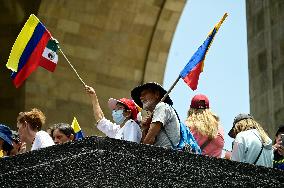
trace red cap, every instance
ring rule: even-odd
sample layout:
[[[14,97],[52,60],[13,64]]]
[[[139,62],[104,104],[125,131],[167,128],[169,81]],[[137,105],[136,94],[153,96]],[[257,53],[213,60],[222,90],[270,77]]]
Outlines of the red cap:
[[[203,94],[200,94],[196,95],[192,98],[190,107],[192,108],[199,109],[204,109],[209,108],[209,102],[208,98],[204,95]]]
[[[129,110],[131,110],[132,116],[130,117],[134,120],[138,120],[137,119],[138,110],[134,101],[130,99],[124,98],[119,99],[119,100],[111,98],[110,98],[108,102],[108,105],[111,110],[114,110],[116,106],[116,105],[118,102],[123,104],[126,105]]]

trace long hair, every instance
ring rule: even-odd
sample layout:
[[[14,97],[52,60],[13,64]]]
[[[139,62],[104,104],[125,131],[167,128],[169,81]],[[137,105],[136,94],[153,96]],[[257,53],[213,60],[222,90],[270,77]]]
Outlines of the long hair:
[[[198,109],[190,108],[188,112],[188,117],[186,121],[187,126],[191,127],[190,128],[195,130],[201,134],[201,135],[208,136],[209,139],[212,139],[216,137],[218,132],[219,121],[219,117],[212,112],[208,109]]]
[[[267,134],[264,130],[259,123],[252,119],[244,119],[236,123],[233,129],[235,135],[236,135],[241,132],[244,131],[248,130],[255,129],[257,130],[261,138],[262,142],[269,144],[270,140],[270,139]]]

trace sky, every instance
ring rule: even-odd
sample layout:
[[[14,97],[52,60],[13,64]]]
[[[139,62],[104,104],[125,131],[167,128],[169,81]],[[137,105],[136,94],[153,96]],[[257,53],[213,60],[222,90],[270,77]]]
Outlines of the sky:
[[[213,42],[208,52],[205,60],[203,72],[200,74],[198,87],[196,91],[192,91],[181,78],[170,94],[170,96],[174,102],[174,106],[182,120],[186,119],[189,106],[192,97],[197,94],[204,94],[209,98],[211,110],[219,116],[225,132],[225,149],[231,150],[233,140],[227,134],[231,128],[234,117],[240,113],[249,113],[249,94],[248,71],[247,42],[246,17],[245,0],[191,0],[187,0],[186,5],[181,16],[174,35],[167,62],[163,85],[165,89],[169,89],[176,79],[183,68],[187,63],[198,48],[203,43],[211,29],[219,22],[225,12],[227,12],[228,16],[217,33]]]

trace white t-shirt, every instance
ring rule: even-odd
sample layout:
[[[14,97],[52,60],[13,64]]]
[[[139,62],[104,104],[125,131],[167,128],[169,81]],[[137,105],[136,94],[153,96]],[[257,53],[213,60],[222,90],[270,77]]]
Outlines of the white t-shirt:
[[[100,120],[97,125],[97,128],[109,137],[112,138],[129,141],[140,143],[142,135],[139,125],[133,120],[129,119],[121,129],[120,126],[104,118]]]
[[[43,148],[54,145],[54,143],[52,139],[48,133],[44,131],[38,131],[36,134],[31,150],[37,150],[41,148]]]
[[[180,138],[180,127],[179,123],[178,118],[173,108],[166,103],[162,102],[161,102],[156,105],[156,106],[153,112],[153,114],[152,123],[159,122],[163,124],[160,131],[157,136],[154,145],[157,146],[161,147],[172,148],[172,143],[174,146],[178,145]]]

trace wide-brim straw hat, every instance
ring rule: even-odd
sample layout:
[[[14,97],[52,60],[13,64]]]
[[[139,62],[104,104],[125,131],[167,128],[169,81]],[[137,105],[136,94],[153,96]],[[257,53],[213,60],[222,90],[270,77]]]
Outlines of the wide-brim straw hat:
[[[138,106],[142,108],[143,106],[143,105],[140,99],[141,95],[141,92],[146,89],[150,89],[154,90],[159,91],[162,97],[168,92],[159,84],[155,82],[147,82],[149,83],[145,83],[134,88],[131,92],[131,96],[132,98]],[[174,104],[168,95],[165,100],[162,102],[164,102],[172,106]]]

